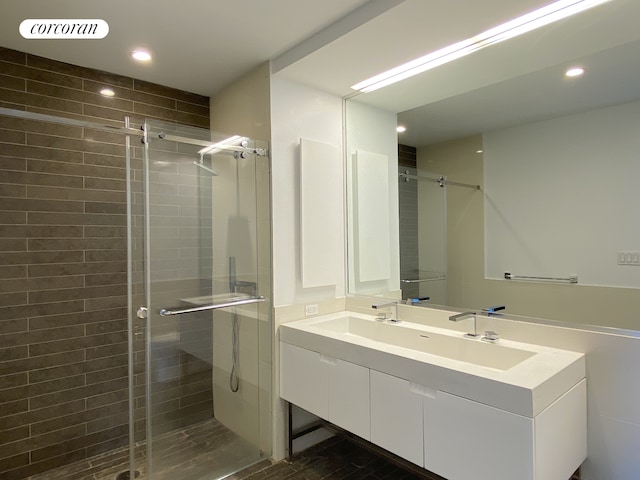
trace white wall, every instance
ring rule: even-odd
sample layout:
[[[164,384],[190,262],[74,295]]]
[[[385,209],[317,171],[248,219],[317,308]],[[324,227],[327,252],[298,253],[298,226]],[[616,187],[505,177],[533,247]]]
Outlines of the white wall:
[[[484,259],[485,246],[484,203],[492,200],[481,191],[451,186],[447,190],[448,243],[448,304],[463,308],[479,308],[494,304],[506,305],[509,313],[585,324],[593,324],[635,330],[639,328],[640,295],[637,288],[606,287],[546,282],[525,282],[486,278]],[[483,179],[483,156],[474,152],[482,148],[481,136],[477,135],[420,148],[417,153],[419,168],[435,170],[448,176],[448,180],[483,185],[487,180]],[[592,224],[591,216],[583,219],[588,226]],[[627,266],[631,271],[637,271],[640,267]],[[509,232],[514,238],[518,236],[517,232]]]
[[[320,302],[345,295],[345,259],[344,244],[341,243],[330,268],[336,272],[336,284],[329,286],[303,288],[301,279],[300,244],[300,192],[299,185],[300,171],[299,148],[301,138],[336,146],[343,158],[342,137],[342,98],[298,84],[274,75],[271,80],[272,169],[273,289],[273,301],[275,306]],[[336,167],[333,177],[337,185],[344,186],[344,165],[341,161]],[[339,218],[339,231],[335,234],[344,239],[344,210],[334,212]],[[344,189],[340,187],[334,195],[339,195],[339,205],[344,204]]]
[[[283,311],[295,310],[294,318],[304,317],[304,304],[316,304],[320,313],[326,313],[327,304],[332,305],[337,297],[344,297],[346,292],[346,280],[344,241],[340,242],[333,263],[329,267],[336,274],[336,285],[308,288],[303,287],[302,280],[300,220],[301,216],[300,199],[300,138],[335,146],[343,159],[342,132],[343,102],[341,98],[293,82],[276,75],[271,76],[271,116],[272,134],[271,138],[272,184],[272,239],[274,328],[275,345],[278,345],[278,325],[285,320]],[[273,354],[273,450],[272,457],[277,461],[286,455],[286,441],[287,418],[285,402],[279,398],[279,349],[274,347]],[[344,205],[344,165],[342,159],[334,172],[335,184],[341,187],[332,189],[339,198],[337,204]],[[344,209],[333,212],[338,218],[334,224],[339,225],[336,235],[344,240]],[[344,309],[344,298],[337,305],[328,307]]]
[[[638,131],[640,115],[640,102],[634,102],[487,133],[484,137],[486,272],[487,278],[502,278],[505,271],[521,275],[561,277],[577,274],[581,285],[640,288],[640,266],[617,265],[617,251],[640,251],[640,223],[638,219],[640,164],[638,157],[640,142]]]
[[[214,344],[214,411],[216,418],[266,453],[272,452],[273,435],[272,426],[272,357],[273,329],[271,300],[271,273],[270,166],[268,157],[261,157],[232,160],[214,166],[220,175],[214,189],[214,230],[218,233],[214,244],[215,258],[219,258],[221,272],[228,272],[228,256],[236,255],[238,280],[257,281],[257,293],[266,297],[267,301],[244,309],[240,319],[239,338],[240,390],[232,393],[228,387],[231,353],[231,314],[219,311],[213,324]],[[260,142],[257,146],[263,147],[270,138],[270,69],[268,63],[264,63],[212,97],[210,101],[211,127],[213,131],[244,135]],[[241,247],[249,253],[245,254],[236,253]],[[225,202],[216,202],[221,197]],[[247,229],[241,228],[246,223]]]
[[[398,146],[396,129],[398,117],[395,113],[383,110],[352,100],[346,103],[346,134],[347,166],[349,182],[347,188],[351,196],[359,187],[355,177],[362,178],[360,174],[355,175],[353,155],[359,151],[369,152],[387,157],[388,163],[387,175],[388,179],[388,219],[380,218],[376,234],[386,236],[384,244],[387,250],[386,256],[381,254],[378,256],[389,262],[389,278],[374,281],[360,282],[356,274],[350,275],[348,280],[350,293],[368,294],[385,292],[393,296],[401,294],[399,282],[400,276],[399,250],[398,189]],[[357,272],[360,259],[356,232],[359,227],[353,223],[360,212],[366,209],[367,205],[357,205],[358,215],[353,209],[355,202],[353,195],[349,200],[348,234],[349,238],[348,252],[349,272]],[[371,212],[374,218],[383,212]],[[371,258],[367,261],[380,261],[381,258]]]

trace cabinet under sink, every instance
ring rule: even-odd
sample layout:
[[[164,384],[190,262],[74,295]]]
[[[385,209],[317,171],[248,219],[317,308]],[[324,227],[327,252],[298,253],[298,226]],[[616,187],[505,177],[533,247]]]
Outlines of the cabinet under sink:
[[[552,349],[531,347],[531,358],[520,361],[522,373],[537,365],[524,365],[536,355],[546,355],[555,360],[555,368],[548,367],[549,359],[537,359],[547,366],[545,382],[551,382],[544,395],[522,408],[513,408],[520,397],[519,390],[506,388],[496,379],[518,379],[518,376],[497,368],[472,366],[471,370],[487,377],[472,379],[466,387],[457,384],[469,379],[469,372],[456,371],[459,361],[437,365],[429,364],[430,354],[419,359],[406,348],[390,348],[356,338],[346,329],[336,335],[333,328],[314,327],[341,315],[283,324],[280,328],[280,394],[282,398],[417,465],[451,480],[567,480],[586,458],[586,384],[583,354]],[[474,392],[473,388],[488,390],[498,384],[500,396],[515,394],[513,399],[506,398],[494,405],[480,400],[493,398],[492,391]],[[544,403],[540,400],[550,398],[550,388],[557,394]],[[376,321],[360,314],[360,321]],[[375,323],[359,327],[377,328]],[[420,330],[423,326],[403,325]],[[383,343],[385,339],[379,338],[373,342]],[[528,348],[512,344],[510,348]]]

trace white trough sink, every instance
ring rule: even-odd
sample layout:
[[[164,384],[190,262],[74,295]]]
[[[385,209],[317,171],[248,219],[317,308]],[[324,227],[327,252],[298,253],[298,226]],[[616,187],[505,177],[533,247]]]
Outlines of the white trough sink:
[[[533,351],[504,346],[498,343],[492,344],[459,336],[445,335],[422,329],[411,328],[406,325],[374,321],[353,316],[345,316],[338,318],[316,323],[316,328],[342,334],[360,337],[375,341],[439,356],[468,363],[506,371],[537,354]]]
[[[374,316],[350,312],[340,312],[282,324],[279,328],[280,341],[369,368],[521,415],[533,418],[563,394],[585,377],[585,362],[583,353],[569,351],[503,339],[494,344],[463,337],[462,332],[429,325],[428,316],[424,324],[404,321],[396,323],[380,322]],[[424,309],[425,315],[429,316],[429,309]]]

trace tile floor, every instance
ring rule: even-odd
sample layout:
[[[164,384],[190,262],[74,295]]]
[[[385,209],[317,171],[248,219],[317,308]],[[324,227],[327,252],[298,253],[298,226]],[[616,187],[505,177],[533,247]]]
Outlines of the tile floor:
[[[159,458],[152,480],[214,480],[222,476],[226,480],[429,480],[447,480],[442,477],[419,468],[350,435],[337,435],[295,455],[290,459],[274,463],[267,459],[260,460],[250,448],[216,420],[209,420],[195,425],[184,430],[161,436],[156,441],[154,453]],[[24,480],[115,480],[117,475],[128,468],[128,449],[122,449],[38,475]],[[230,460],[238,465],[244,464],[249,457],[257,463],[229,476],[230,469],[222,470],[221,457],[226,463]],[[137,448],[136,456],[140,467],[138,480],[148,480],[144,467],[145,459],[144,445]],[[579,475],[574,475],[571,480],[579,480]]]
[[[226,476],[242,467],[261,460],[258,451],[214,419],[209,419],[186,428],[161,435],[154,439],[153,448],[153,480],[211,480]],[[119,474],[128,470],[129,448],[116,450],[30,477],[24,480],[115,480]],[[136,469],[141,473],[137,480],[149,480],[146,471],[146,446],[141,444],[136,447]]]
[[[322,479],[329,480],[446,480],[441,477],[381,453],[372,451],[369,447],[364,447],[359,441],[339,435],[337,435],[296,455],[291,459],[272,464],[267,462],[255,465],[230,477],[229,480],[318,480]]]

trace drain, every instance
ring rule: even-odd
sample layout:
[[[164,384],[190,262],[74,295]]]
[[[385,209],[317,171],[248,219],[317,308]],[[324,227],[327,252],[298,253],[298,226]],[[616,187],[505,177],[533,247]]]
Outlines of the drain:
[[[131,476],[129,470],[122,472],[115,477],[115,480],[131,480]],[[134,478],[138,478],[140,476],[140,472],[136,470],[134,474]]]

